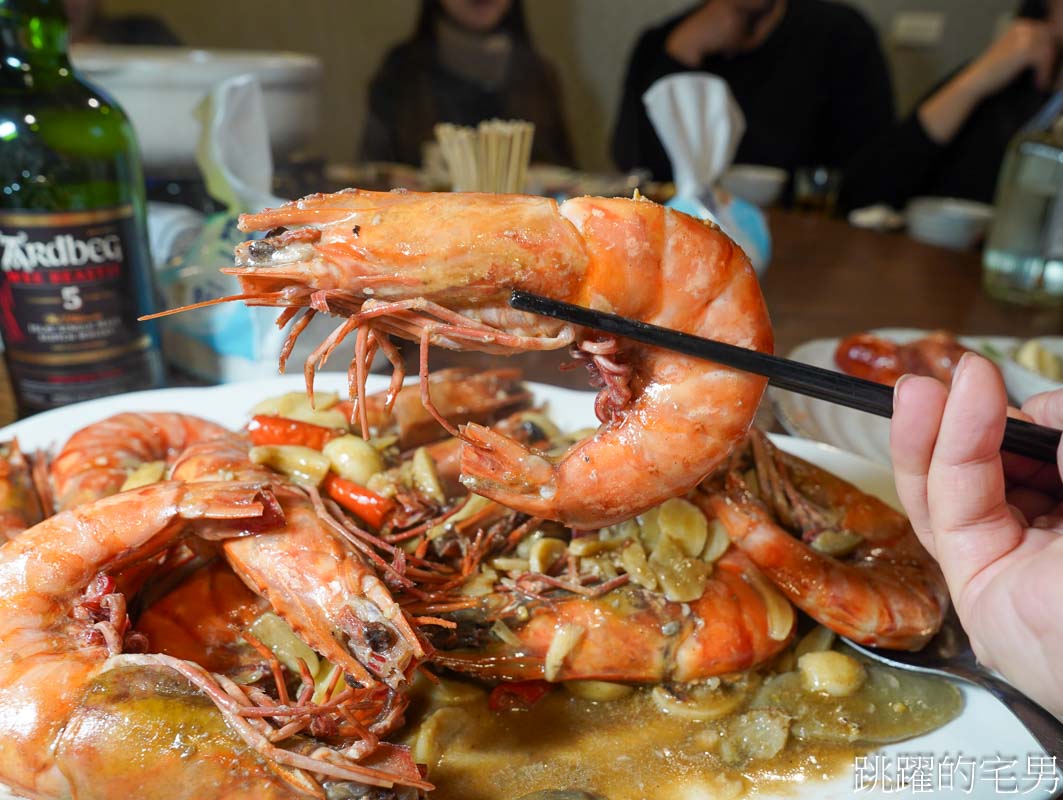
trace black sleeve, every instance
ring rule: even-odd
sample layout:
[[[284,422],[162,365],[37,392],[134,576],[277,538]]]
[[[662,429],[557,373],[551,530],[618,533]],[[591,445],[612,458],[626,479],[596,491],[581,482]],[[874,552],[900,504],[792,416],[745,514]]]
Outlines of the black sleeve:
[[[655,81],[667,75],[690,70],[687,66],[669,56],[664,45],[671,26],[650,31],[640,38],[629,61],[618,113],[612,139],[612,155],[617,166],[623,170],[648,168],[656,180],[668,180],[671,176],[670,162],[658,139],[643,105],[642,96]]]
[[[862,149],[847,165],[841,195],[841,207],[846,210],[882,203],[898,208],[902,207],[910,197],[918,194],[943,147],[932,140],[913,111],[907,119],[891,127]]]
[[[844,14],[829,42],[834,56],[828,60],[829,73],[826,77],[828,96],[826,119],[820,129],[828,134],[822,144],[824,163],[836,164],[844,169],[848,161],[896,121],[890,73],[874,29],[855,9],[838,9]]]

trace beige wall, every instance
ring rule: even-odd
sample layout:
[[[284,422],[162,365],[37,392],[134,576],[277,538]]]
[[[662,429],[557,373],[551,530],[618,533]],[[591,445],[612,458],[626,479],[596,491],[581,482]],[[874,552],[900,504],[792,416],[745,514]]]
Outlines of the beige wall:
[[[106,0],[105,5],[113,13],[134,12],[155,14],[165,19],[187,44],[195,46],[298,50],[320,55],[326,67],[321,145],[332,160],[349,161],[355,156],[362,129],[366,84],[386,50],[411,31],[418,8],[417,0],[125,0]],[[580,165],[592,169],[608,169],[608,139],[627,59],[639,31],[691,5],[693,0],[526,0],[530,28],[537,44],[563,75],[566,110]],[[899,100],[905,108],[935,80],[985,44],[1000,19],[1018,0],[855,0],[878,25],[893,66]],[[892,47],[888,38],[894,14],[908,10],[930,10],[946,13],[945,38],[939,46],[921,50]]]

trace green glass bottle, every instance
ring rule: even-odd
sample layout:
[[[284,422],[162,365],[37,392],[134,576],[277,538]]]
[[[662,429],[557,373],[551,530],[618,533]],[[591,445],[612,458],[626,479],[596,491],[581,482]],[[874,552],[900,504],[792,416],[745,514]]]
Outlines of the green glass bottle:
[[[154,325],[139,323],[137,317],[153,310],[153,292],[145,218],[144,187],[133,129],[121,109],[107,96],[78,77],[67,55],[67,24],[60,0],[0,0],[0,324],[6,361],[21,415],[101,396],[162,385],[163,369]]]

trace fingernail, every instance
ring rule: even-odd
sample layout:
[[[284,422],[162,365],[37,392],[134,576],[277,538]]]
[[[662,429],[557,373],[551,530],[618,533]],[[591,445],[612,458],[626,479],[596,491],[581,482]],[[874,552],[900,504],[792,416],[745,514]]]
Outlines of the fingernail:
[[[902,390],[902,386],[912,377],[910,374],[904,374],[894,383],[893,406],[895,413],[900,403],[901,399],[900,395]]]
[[[958,361],[953,373],[953,382],[955,382],[966,369],[970,361],[972,354],[969,352],[964,352]]]

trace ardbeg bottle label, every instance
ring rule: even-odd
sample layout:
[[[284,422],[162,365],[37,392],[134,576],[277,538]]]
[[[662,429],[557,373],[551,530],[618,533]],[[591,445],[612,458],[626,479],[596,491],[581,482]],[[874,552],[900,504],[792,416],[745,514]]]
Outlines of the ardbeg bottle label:
[[[138,329],[136,287],[133,280],[134,270],[148,266],[129,263],[137,251],[131,244],[136,231],[132,207],[114,209],[62,212],[0,211],[0,324],[11,377],[22,406],[37,410],[152,386],[157,359],[148,336]]]

